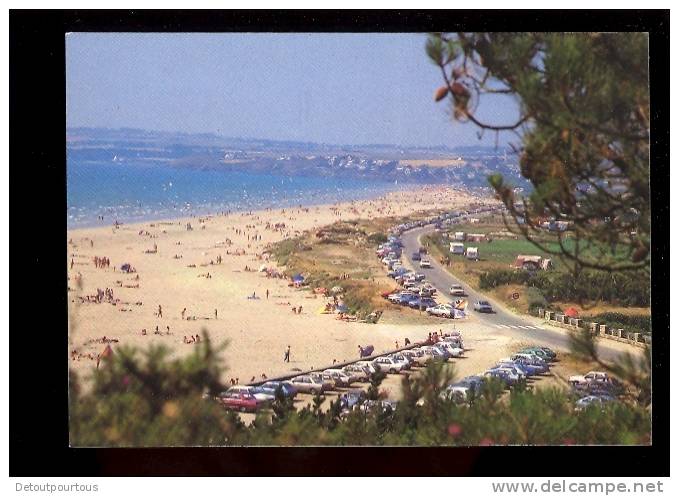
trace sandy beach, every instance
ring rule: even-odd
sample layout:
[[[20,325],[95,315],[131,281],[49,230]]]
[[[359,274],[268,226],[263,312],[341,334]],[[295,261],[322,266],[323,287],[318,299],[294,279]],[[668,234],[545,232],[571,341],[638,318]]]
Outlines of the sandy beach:
[[[264,374],[269,377],[299,369],[305,370],[356,357],[358,345],[374,344],[376,351],[393,348],[395,341],[423,339],[434,327],[441,328],[438,321],[432,325],[368,324],[343,322],[316,311],[326,300],[289,286],[289,280],[270,278],[257,270],[263,265],[277,267],[264,252],[267,244],[295,236],[305,231],[341,220],[405,215],[434,209],[463,207],[476,199],[467,194],[447,188],[424,188],[414,191],[392,193],[377,199],[329,205],[235,213],[124,225],[68,230],[69,342],[69,358],[74,369],[81,372],[96,365],[96,356],[106,347],[101,339],[112,340],[112,349],[126,344],[142,348],[155,344],[164,344],[177,356],[191,352],[193,346],[183,339],[207,331],[215,343],[229,342],[224,355],[228,368],[224,382],[236,377],[242,383]],[[290,363],[283,363],[284,352],[288,345],[292,348]],[[95,266],[94,256],[109,262],[102,267]],[[137,272],[127,273],[120,270],[123,264],[128,264]],[[104,292],[101,303],[94,302],[98,289]],[[291,308],[300,306],[302,314],[293,313]]]

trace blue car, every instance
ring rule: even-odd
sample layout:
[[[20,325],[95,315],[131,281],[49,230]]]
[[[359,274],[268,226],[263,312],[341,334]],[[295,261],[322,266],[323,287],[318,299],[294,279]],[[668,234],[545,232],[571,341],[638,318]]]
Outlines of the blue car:
[[[516,384],[520,381],[519,375],[508,370],[498,369],[492,369],[487,371],[484,375],[485,377],[494,378],[498,379],[503,382],[506,387],[510,387]]]
[[[436,301],[429,297],[418,297],[408,302],[408,305],[412,308],[423,308],[425,309],[429,307],[436,306]]]
[[[421,259],[421,254],[418,252],[414,252],[411,257],[412,261],[420,261]]]
[[[401,267],[396,269],[392,270],[387,273],[388,277],[395,278],[398,276],[405,274],[409,272],[408,269],[404,268],[405,267]]]
[[[293,399],[297,394],[297,390],[292,385],[278,381],[269,381],[261,385],[253,388],[256,392],[260,392],[273,395],[275,396],[276,392],[280,389],[280,391],[283,396],[284,397]]]
[[[520,365],[527,370],[532,371],[532,375],[536,375],[545,373],[549,372],[549,366],[545,363],[541,364],[537,362],[532,362],[522,358],[518,358],[512,361]]]
[[[408,305],[410,301],[419,298],[417,295],[412,294],[401,294],[397,300],[396,301],[398,304],[403,305]]]

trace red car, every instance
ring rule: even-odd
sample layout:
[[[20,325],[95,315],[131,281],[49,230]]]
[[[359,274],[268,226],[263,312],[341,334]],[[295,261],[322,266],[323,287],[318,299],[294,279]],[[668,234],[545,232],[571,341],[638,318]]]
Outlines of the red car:
[[[261,403],[250,393],[241,391],[229,392],[228,391],[221,395],[219,399],[225,408],[232,410],[237,410],[241,412],[256,412]]]

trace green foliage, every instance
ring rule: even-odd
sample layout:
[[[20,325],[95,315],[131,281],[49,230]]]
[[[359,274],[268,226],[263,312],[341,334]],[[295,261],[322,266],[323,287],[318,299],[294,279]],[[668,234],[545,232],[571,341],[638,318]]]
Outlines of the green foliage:
[[[548,303],[543,294],[538,288],[533,287],[529,287],[525,292],[525,297],[527,301],[528,305],[528,310],[532,313],[536,312],[538,308],[546,308]]]
[[[588,320],[605,324],[612,328],[623,328],[631,332],[650,333],[652,332],[650,315],[631,315],[614,312],[603,312],[588,318]]]
[[[525,284],[530,280],[531,276],[527,271],[506,269],[499,269],[482,273],[479,278],[479,286],[482,290],[495,288],[501,285],[516,284]]]
[[[241,427],[237,417],[226,415],[222,407],[211,399],[221,388],[219,377],[224,368],[219,357],[220,349],[214,350],[205,334],[200,343],[196,344],[193,353],[186,358],[170,360],[168,348],[154,346],[142,353],[135,349],[126,347],[117,348],[113,356],[103,361],[101,367],[93,372],[89,391],[83,395],[79,379],[75,374],[71,374],[70,405],[70,439],[73,446],[179,446],[224,444]]]
[[[438,90],[435,97],[448,96],[455,119],[477,125],[482,132],[514,132],[520,142],[513,145],[520,157],[521,174],[532,183],[533,189],[528,198],[518,198],[513,188],[499,176],[490,177],[489,182],[514,218],[513,229],[548,253],[558,256],[577,274],[582,267],[609,271],[641,270],[649,274],[650,231],[649,145],[650,101],[648,79],[648,37],[646,33],[459,33],[432,35],[426,47],[428,57],[440,67],[445,86]],[[478,103],[485,98],[517,100],[520,105],[519,116],[511,122],[487,122],[477,115]],[[578,241],[572,247],[551,248],[537,239],[540,223],[550,217],[570,223],[570,237]]]
[[[646,284],[640,283],[637,274],[626,272],[615,273],[591,270],[585,270],[577,277],[573,277],[572,274],[544,271],[538,273],[530,279],[529,284],[540,289],[548,301],[578,301],[583,300],[608,302],[628,306],[648,306],[650,302],[650,287]]]
[[[569,273],[553,271],[538,271],[534,274],[521,270],[498,269],[482,273],[479,278],[479,288],[484,289],[489,289],[508,284],[519,284],[537,288],[541,294],[534,293],[536,305],[540,302],[571,301],[579,301],[583,300],[607,302],[630,306],[646,306],[650,304],[650,287],[646,284],[640,284],[637,276],[632,273],[623,272],[617,273],[589,270],[583,271],[578,278]],[[645,324],[641,318],[637,324]]]
[[[367,236],[367,241],[372,244],[377,245],[387,242],[388,239],[386,234],[381,232],[376,232],[378,233],[373,233]]]
[[[272,250],[272,254],[279,265],[287,266],[292,256],[301,248],[302,240],[301,238],[292,238],[283,240],[274,244]]]
[[[279,393],[270,412],[259,413],[247,427],[234,412],[227,412],[214,400],[214,394],[221,389],[217,378],[223,369],[219,350],[214,350],[206,335],[190,356],[172,361],[164,348],[151,348],[143,354],[128,348],[119,348],[91,377],[91,387],[84,389],[76,375],[71,373],[70,394],[70,433],[72,446],[204,446],[227,445],[419,445],[548,444],[641,444],[650,442],[650,417],[646,410],[627,403],[611,405],[604,411],[594,408],[574,413],[571,398],[557,390],[532,391],[517,387],[507,396],[500,381],[490,381],[479,396],[460,406],[442,395],[446,385],[455,379],[453,369],[434,363],[418,374],[403,378],[401,400],[395,410],[376,408],[368,412],[358,409],[341,416],[340,401],[332,401],[328,410],[323,410],[321,396],[314,397],[312,404],[298,411]],[[381,401],[380,386],[386,374],[379,372],[372,375],[367,397]],[[626,359],[615,365],[615,372],[621,376],[642,369]],[[642,389],[636,399],[650,401],[650,388]],[[638,376],[639,384],[649,377]]]

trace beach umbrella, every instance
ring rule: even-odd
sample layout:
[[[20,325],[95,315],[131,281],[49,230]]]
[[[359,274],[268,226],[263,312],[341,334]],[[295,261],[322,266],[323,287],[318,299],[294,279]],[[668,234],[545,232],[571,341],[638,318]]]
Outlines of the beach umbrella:
[[[348,312],[348,308],[347,305],[343,304],[339,304],[338,306],[337,304],[336,311],[339,313],[346,313]]]
[[[576,318],[577,318],[579,314],[577,309],[573,307],[570,307],[566,309],[564,313],[567,317]]]
[[[293,276],[292,279],[293,282],[302,282],[304,281],[304,277],[300,274],[297,274]]]

